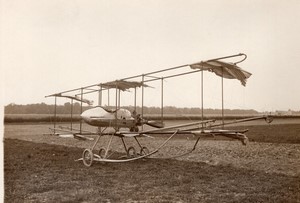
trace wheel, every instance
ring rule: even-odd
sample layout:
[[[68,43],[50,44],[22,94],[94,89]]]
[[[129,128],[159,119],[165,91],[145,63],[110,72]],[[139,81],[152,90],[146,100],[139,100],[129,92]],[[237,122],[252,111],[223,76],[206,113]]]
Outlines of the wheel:
[[[93,161],[93,154],[91,150],[89,149],[85,149],[83,152],[82,158],[83,156],[83,162],[85,166],[90,167],[92,165]]]
[[[106,152],[105,148],[100,148],[99,153],[98,153],[101,159],[102,157],[102,159],[105,158],[105,154]]]
[[[142,147],[140,152],[141,156],[146,155],[150,153],[149,149],[146,147]]]
[[[127,152],[127,156],[128,158],[132,158],[137,156],[135,148],[131,146],[131,147],[128,148]]]

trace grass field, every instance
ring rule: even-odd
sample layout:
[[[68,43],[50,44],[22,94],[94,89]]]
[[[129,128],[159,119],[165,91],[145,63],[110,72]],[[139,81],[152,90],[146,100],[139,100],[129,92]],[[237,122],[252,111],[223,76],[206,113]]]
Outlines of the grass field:
[[[83,149],[91,146],[92,142],[57,137],[43,134],[48,132],[49,124],[27,125],[13,124],[5,125],[4,138],[4,168],[5,202],[300,202],[300,123],[288,122],[282,122],[282,124],[237,126],[241,128],[246,128],[250,130],[247,134],[250,139],[249,145],[244,147],[237,141],[212,140],[202,139],[194,153],[179,159],[148,159],[120,164],[108,164],[96,163],[91,167],[86,167],[80,162],[74,162],[81,156]],[[193,145],[193,138],[187,137],[177,137],[160,152],[153,157],[158,157],[178,152],[186,149]],[[143,139],[142,142],[151,148],[163,140],[163,136],[156,139]],[[108,138],[102,140],[107,144]]]

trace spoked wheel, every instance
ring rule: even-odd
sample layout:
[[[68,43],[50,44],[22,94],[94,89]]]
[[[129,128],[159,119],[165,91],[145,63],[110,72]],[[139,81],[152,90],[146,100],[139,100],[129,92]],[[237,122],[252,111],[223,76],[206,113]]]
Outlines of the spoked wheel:
[[[127,157],[130,158],[136,157],[137,155],[135,148],[131,146],[131,147],[128,148],[127,153]]]
[[[93,154],[91,150],[89,149],[85,149],[83,152],[82,158],[83,156],[83,162],[85,166],[90,167],[92,165],[93,161]]]
[[[150,153],[149,149],[146,147],[142,147],[140,153],[141,156],[146,155]]]
[[[101,159],[102,157],[102,159],[105,158],[106,149],[104,148],[100,148],[99,153],[98,153]]]

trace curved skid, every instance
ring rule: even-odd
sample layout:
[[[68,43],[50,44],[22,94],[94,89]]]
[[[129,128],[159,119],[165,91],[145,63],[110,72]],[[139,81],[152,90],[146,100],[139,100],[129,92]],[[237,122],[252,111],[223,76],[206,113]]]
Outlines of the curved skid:
[[[103,162],[116,163],[120,163],[134,161],[140,159],[145,158],[154,154],[158,152],[160,150],[158,149],[155,150],[151,152],[151,153],[136,157],[125,159],[109,159],[101,158],[99,155],[95,154],[94,153],[93,161]],[[84,159],[82,158],[79,159],[75,161],[81,161]]]
[[[166,144],[173,136],[177,134],[178,130],[175,132],[166,140],[155,150],[149,153],[139,156],[131,158],[125,159],[112,159],[102,158],[97,154],[93,154],[92,159],[94,161],[102,162],[117,163],[121,163],[133,161],[140,159],[142,159],[150,156],[158,152],[162,147],[166,145]],[[79,158],[81,159],[75,160],[78,161],[83,160],[83,158]],[[91,153],[91,150],[87,149],[84,151],[90,151]]]
[[[133,161],[140,159],[142,159],[152,155],[158,152],[158,149],[150,153],[145,155],[131,158],[127,159],[122,159],[124,160],[120,159],[121,160],[113,159],[104,159],[94,158],[94,161],[104,162],[115,163],[121,163]]]
[[[177,155],[166,157],[158,157],[158,158],[156,157],[155,159],[172,159],[181,157],[191,153],[195,150],[198,143],[200,139],[200,137],[198,137],[192,149],[184,153]]]

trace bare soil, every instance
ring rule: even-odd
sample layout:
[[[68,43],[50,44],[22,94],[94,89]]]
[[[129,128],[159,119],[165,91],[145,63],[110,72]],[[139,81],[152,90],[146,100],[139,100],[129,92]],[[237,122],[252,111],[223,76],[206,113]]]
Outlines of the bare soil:
[[[195,141],[193,137],[178,137],[168,143],[168,145],[151,159],[145,159],[133,162],[118,164],[111,164],[96,163],[91,167],[85,167],[82,163],[73,161],[81,157],[83,149],[91,146],[94,142],[44,135],[47,126],[41,125],[5,125],[4,148],[4,168],[5,202],[300,202],[300,160],[299,125],[283,124],[285,125],[276,125],[266,128],[252,126],[248,135],[252,141],[245,147],[236,141],[202,139],[193,153],[177,159],[158,159],[183,152],[191,148]],[[165,137],[158,137],[154,139],[144,138],[139,140],[145,145],[152,149],[164,141]],[[114,138],[114,150],[121,151],[120,139]],[[109,138],[102,138],[101,142],[105,147]],[[134,145],[130,140],[126,140],[127,144]],[[264,139],[257,139],[263,135]]]

